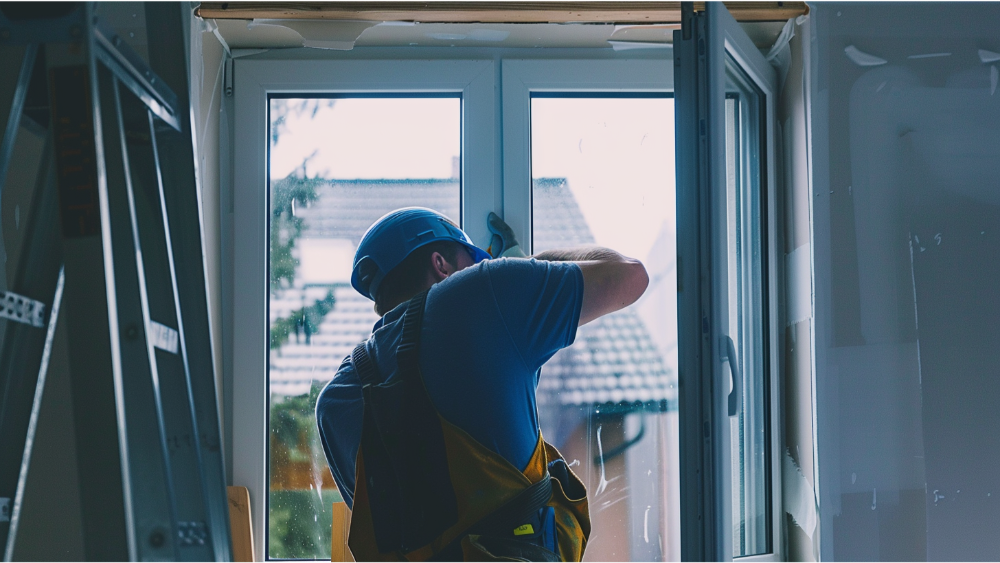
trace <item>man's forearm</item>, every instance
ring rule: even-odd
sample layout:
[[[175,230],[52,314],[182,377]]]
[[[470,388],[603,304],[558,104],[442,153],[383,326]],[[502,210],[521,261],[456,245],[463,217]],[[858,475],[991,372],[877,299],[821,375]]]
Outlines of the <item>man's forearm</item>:
[[[582,325],[602,316],[619,310],[635,302],[644,292],[648,286],[648,274],[640,261],[626,257],[611,249],[597,246],[583,246],[573,248],[548,250],[532,256],[537,260],[556,261],[572,261],[578,265],[583,276],[583,297],[578,324]]]
[[[630,259],[613,250],[608,248],[597,246],[580,246],[571,248],[546,250],[530,257],[538,260],[555,261],[626,261]]]

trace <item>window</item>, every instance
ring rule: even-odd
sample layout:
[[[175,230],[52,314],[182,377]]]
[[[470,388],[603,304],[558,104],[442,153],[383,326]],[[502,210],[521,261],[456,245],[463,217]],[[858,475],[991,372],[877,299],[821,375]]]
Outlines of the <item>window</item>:
[[[350,287],[352,255],[368,226],[381,216],[401,206],[424,206],[460,220],[461,99],[456,96],[343,96],[270,98],[269,333],[269,474],[267,552],[269,558],[330,558],[331,504],[341,500],[317,435],[314,411],[317,396],[356,344],[366,338],[378,318],[370,302]]]
[[[765,331],[766,327],[767,295],[762,274],[766,266],[763,248],[762,214],[761,123],[761,92],[732,59],[727,58],[726,143],[727,196],[726,200],[729,316],[726,330],[733,343],[733,350],[741,377],[736,382],[742,387],[734,398],[738,403],[736,413],[730,412],[730,438],[732,470],[733,557],[765,554],[771,552],[770,515],[771,509],[769,373]]]
[[[576,465],[574,469],[588,487],[594,531],[587,556],[599,560],[627,559],[648,561],[679,560],[679,491],[676,383],[676,295],[673,145],[673,100],[664,93],[639,97],[635,94],[575,94],[548,93],[531,97],[532,252],[590,244],[606,246],[643,261],[650,273],[651,285],[638,304],[580,327],[574,345],[557,353],[543,368],[538,390],[539,414],[543,435]]]
[[[383,213],[408,204],[432,207],[458,220],[478,246],[488,247],[487,213],[500,210],[523,245],[533,251],[588,242],[610,246],[644,261],[651,274],[650,290],[636,306],[583,327],[574,346],[561,352],[542,369],[538,400],[541,431],[562,451],[589,487],[594,524],[587,558],[601,560],[679,560],[682,542],[684,417],[679,386],[678,270],[674,251],[680,238],[680,185],[674,187],[674,63],[669,50],[618,53],[578,50],[568,60],[539,59],[539,50],[449,50],[450,60],[404,60],[410,51],[387,49],[363,54],[333,54],[325,60],[276,60],[273,55],[235,60],[232,193],[224,196],[233,267],[227,279],[234,299],[223,312],[228,329],[226,378],[231,384],[232,482],[249,487],[254,512],[268,516],[254,521],[257,553],[273,558],[327,558],[329,554],[329,504],[339,499],[316,439],[311,409],[315,396],[353,346],[366,336],[375,320],[370,303],[353,292],[347,281],[354,247],[366,227]],[[762,98],[734,79],[730,105],[732,178],[724,211],[731,215],[735,260],[725,271],[735,276],[731,296],[739,308],[729,327],[745,378],[742,413],[732,428],[732,542],[736,555],[766,553],[774,550],[773,469],[773,393],[767,349],[774,341],[752,322],[755,315],[771,315],[764,277],[772,275],[761,255],[769,240],[762,235],[766,167],[757,162],[761,113],[753,113]]]
[[[677,122],[678,218],[678,296],[678,361],[682,382],[680,402],[683,513],[688,524],[682,540],[685,560],[717,560],[754,557],[760,560],[781,560],[782,529],[781,488],[777,426],[777,362],[776,255],[774,147],[773,132],[775,73],[722,5],[710,2],[703,13],[695,14],[683,32],[675,32]]]
[[[227,422],[231,438],[232,481],[249,488],[254,517],[254,548],[259,558],[328,559],[330,552],[330,510],[338,496],[315,432],[314,398],[344,357],[370,329],[376,317],[370,303],[352,290],[348,282],[354,246],[372,221],[401,205],[425,205],[453,217],[485,216],[493,201],[493,100],[491,61],[263,61],[244,65],[238,60],[234,101],[233,192],[222,204],[227,213],[234,263],[229,279],[234,301],[223,311],[228,329],[226,378],[231,382]],[[462,192],[462,180],[471,176],[481,180],[480,190]],[[483,133],[473,144],[463,132],[463,126]],[[488,232],[484,220],[476,241],[485,246]],[[389,77],[373,87],[372,76]]]

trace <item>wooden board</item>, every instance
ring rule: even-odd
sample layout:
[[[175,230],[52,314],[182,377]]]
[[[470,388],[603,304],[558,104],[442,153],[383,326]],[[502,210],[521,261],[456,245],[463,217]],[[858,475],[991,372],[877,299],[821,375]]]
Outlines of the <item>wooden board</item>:
[[[354,562],[355,560],[348,546],[348,540],[351,518],[351,512],[343,501],[332,504],[331,560],[332,562]]]
[[[233,550],[233,561],[240,562],[250,562],[257,561],[254,557],[253,544],[252,522],[250,508],[250,500],[248,488],[240,486],[229,486],[227,489]]]
[[[202,18],[227,19],[294,19],[384,21],[412,21],[426,23],[549,23],[582,22],[632,24],[677,23],[681,20],[680,2],[606,1],[582,2],[534,1],[499,2],[495,1],[419,2],[388,1],[384,2],[360,1],[330,2],[202,2],[195,13]],[[725,2],[726,6],[737,21],[782,21],[808,13],[809,9],[805,2]],[[704,11],[704,2],[694,2],[695,11]]]

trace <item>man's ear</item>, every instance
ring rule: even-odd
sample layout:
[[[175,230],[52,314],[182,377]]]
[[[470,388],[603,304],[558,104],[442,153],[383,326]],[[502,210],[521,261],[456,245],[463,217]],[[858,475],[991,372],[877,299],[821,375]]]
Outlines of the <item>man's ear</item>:
[[[442,281],[455,272],[454,269],[441,253],[437,252],[433,252],[430,257],[431,263],[431,274],[435,283]]]

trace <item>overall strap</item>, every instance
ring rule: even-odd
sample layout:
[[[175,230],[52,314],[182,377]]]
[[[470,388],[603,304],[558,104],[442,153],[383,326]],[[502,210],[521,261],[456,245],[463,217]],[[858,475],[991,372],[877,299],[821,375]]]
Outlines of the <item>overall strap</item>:
[[[364,457],[365,479],[377,546],[381,553],[406,553],[425,546],[458,521],[458,507],[448,468],[448,461],[440,419],[424,387],[419,367],[419,338],[426,296],[424,292],[410,300],[404,313],[401,340],[396,350],[398,377],[385,381],[379,376],[377,367],[364,344],[355,348],[352,358],[363,385],[364,419],[362,430],[361,452]]]
[[[381,379],[377,367],[368,353],[367,348],[367,341],[360,344],[352,351],[351,358],[363,387],[380,383]]]
[[[447,452],[437,412],[425,388],[420,368],[420,338],[427,290],[408,301],[402,320],[402,333],[396,351],[398,378],[384,382],[364,342],[353,350],[352,359],[363,386],[365,413],[361,449],[364,456],[365,478],[378,552],[404,555],[425,547],[459,521],[457,501],[449,472]],[[557,556],[546,549],[514,539],[513,530],[531,519],[549,500],[552,494],[551,479],[547,472],[542,479],[521,491],[486,517],[466,528],[430,560],[462,560],[462,538],[473,533],[489,552],[534,561],[553,561]]]
[[[419,346],[419,339],[428,290],[425,290],[410,300],[404,313],[402,333],[400,343],[397,349],[397,362],[401,374],[404,378],[418,376]],[[376,385],[383,382],[377,367],[367,350],[368,340],[360,344],[352,351],[351,358],[363,386]]]
[[[525,489],[496,510],[468,528],[432,559],[437,560],[458,560],[462,559],[461,540],[468,534],[478,534],[486,538],[496,552],[522,556],[529,561],[554,561],[555,554],[541,548],[520,541],[506,540],[512,534],[512,530],[527,521],[550,500],[552,492],[551,480],[547,472],[543,478]],[[401,339],[396,353],[398,368],[401,376],[413,393],[420,393],[427,396],[419,366],[420,336],[428,291],[424,291],[410,300],[404,313]],[[499,538],[500,544],[491,541]],[[516,550],[528,550],[525,554]]]
[[[396,351],[397,364],[401,377],[405,380],[418,380],[422,386],[422,381],[419,370],[419,359],[420,337],[427,294],[429,290],[425,290],[409,301],[403,317],[403,325],[401,339]]]
[[[397,348],[397,362],[401,375],[405,378],[419,376],[419,339],[427,293],[423,291],[408,302],[403,318],[403,327],[400,343]],[[351,358],[363,386],[376,385],[382,382],[377,366],[371,358],[367,348],[367,340],[357,346],[352,352]]]

